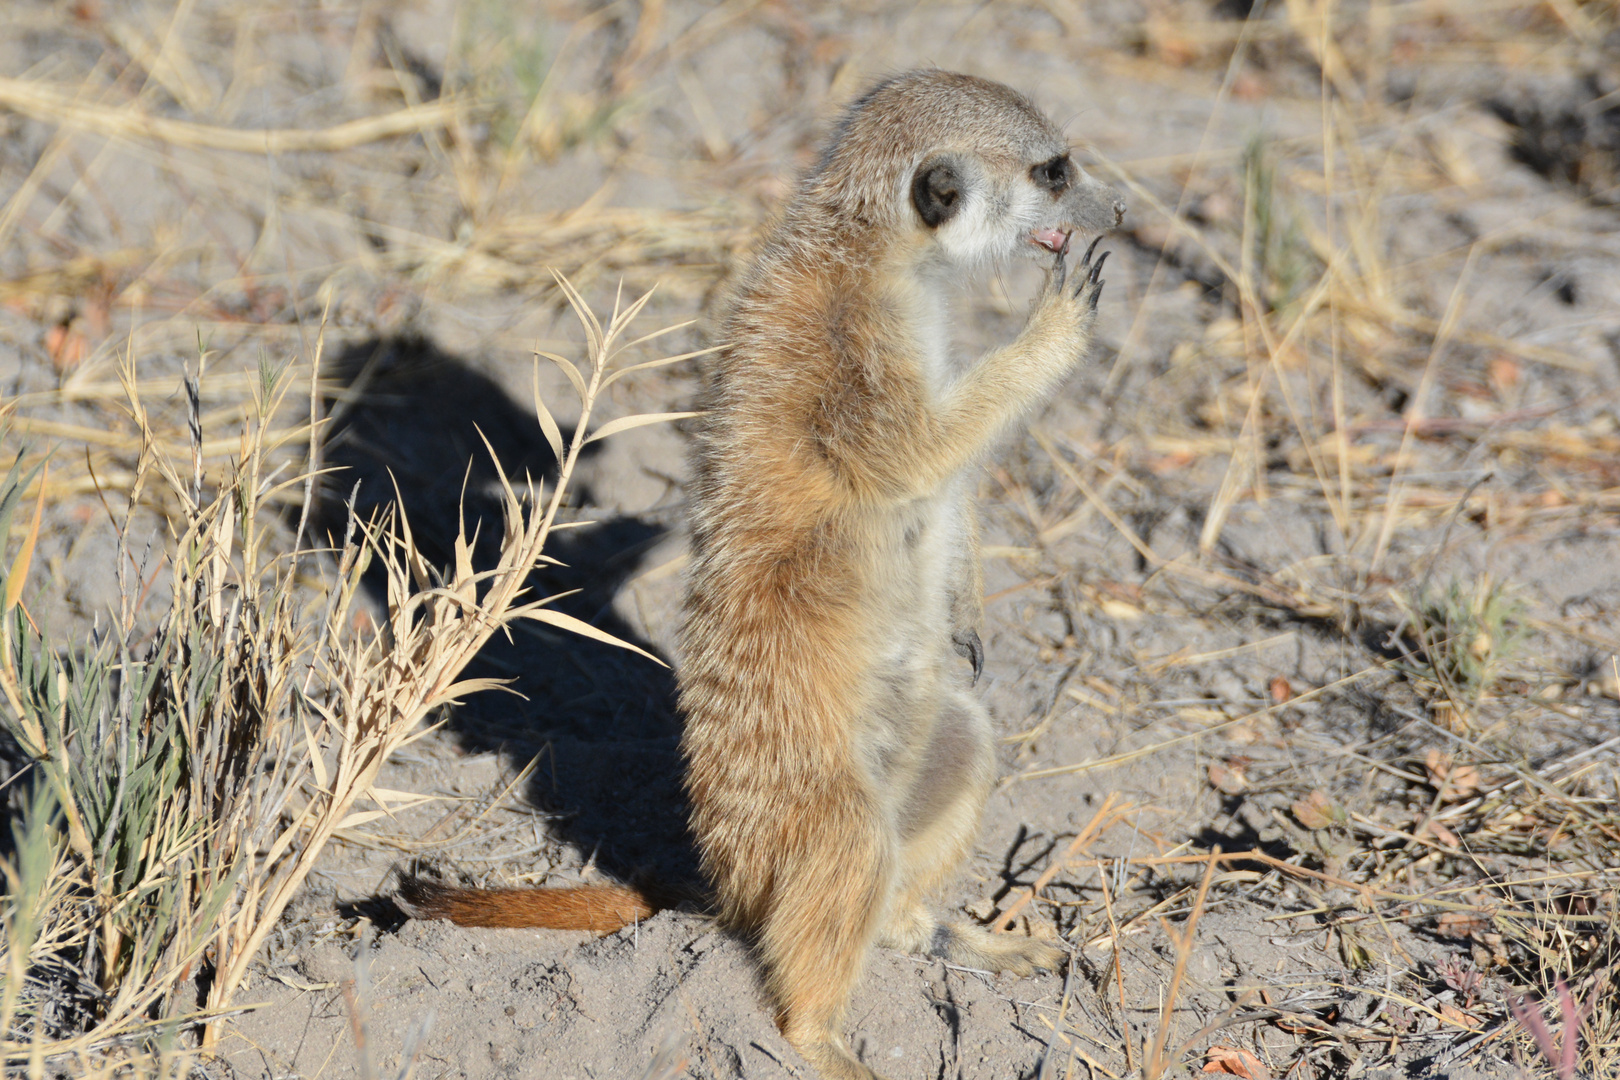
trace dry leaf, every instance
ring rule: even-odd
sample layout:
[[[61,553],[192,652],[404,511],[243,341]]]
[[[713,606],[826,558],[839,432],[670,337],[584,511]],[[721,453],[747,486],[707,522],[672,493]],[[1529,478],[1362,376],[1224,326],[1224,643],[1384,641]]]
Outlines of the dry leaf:
[[[1487,364],[1487,379],[1500,395],[1518,386],[1522,378],[1522,369],[1520,364],[1510,356],[1498,353]]]
[[[18,552],[13,561],[5,583],[3,603],[0,612],[9,613],[19,601],[27,578],[40,529],[49,473],[46,464],[40,479],[38,496],[29,529]]]
[[[1270,96],[1270,90],[1265,82],[1248,72],[1243,72],[1233,79],[1231,87],[1231,96],[1236,100],[1251,102],[1263,100]]]
[[[1442,937],[1453,938],[1467,938],[1481,934],[1489,929],[1489,922],[1479,914],[1468,912],[1444,912],[1437,918],[1437,931]]]
[[[1454,768],[1448,778],[1451,791],[1459,798],[1465,797],[1477,791],[1481,785],[1481,779],[1478,770],[1472,765],[1462,765]]]
[[[1195,462],[1198,458],[1196,454],[1188,450],[1179,450],[1164,455],[1151,458],[1145,462],[1145,466],[1148,470],[1156,475],[1163,475],[1183,469]]]
[[[1438,1004],[1438,1012],[1447,1023],[1470,1030],[1477,1030],[1481,1019],[1450,1004],[1442,1002]]]
[[[1240,1048],[1217,1044],[1211,1046],[1206,1052],[1206,1060],[1202,1071],[1209,1073],[1218,1073],[1243,1077],[1249,1080],[1270,1080],[1271,1072],[1255,1055],[1248,1051]]]
[[[65,374],[77,368],[84,358],[88,350],[88,344],[84,334],[68,325],[56,325],[48,329],[44,337],[44,345],[50,357],[54,371],[59,375]]]
[[[1241,793],[1248,786],[1244,767],[1247,759],[1233,758],[1224,763],[1218,762],[1210,765],[1208,773],[1210,784],[1225,794],[1234,795]]]
[[[1304,827],[1314,830],[1324,829],[1337,822],[1344,821],[1346,814],[1321,789],[1312,792],[1304,799],[1295,801],[1290,809]]]
[[[1425,765],[1431,783],[1441,794],[1441,802],[1448,802],[1467,797],[1479,789],[1482,780],[1478,771],[1473,765],[1454,765],[1452,756],[1437,749],[1431,749],[1426,756]]]
[[[1143,24],[1145,43],[1161,63],[1177,68],[1184,67],[1196,61],[1200,53],[1196,44],[1188,39],[1174,22],[1163,14],[1154,13]]]
[[[635,415],[623,417],[605,423],[595,430],[584,442],[591,443],[617,433],[636,428],[666,421],[680,420],[698,416],[700,412],[686,411]]]
[[[1438,787],[1444,780],[1451,767],[1451,756],[1436,748],[1428,751],[1425,760],[1425,767],[1432,785]]]
[[[1236,223],[1240,225],[1243,208],[1239,199],[1235,198],[1230,190],[1222,188],[1204,197],[1198,205],[1199,216],[1211,224],[1223,225]]]
[[[1265,715],[1251,717],[1226,729],[1226,740],[1241,747],[1272,742],[1273,730]],[[1222,722],[1226,720],[1225,714],[1215,710],[1197,710],[1213,714],[1202,718],[1208,722]]]
[[[1121,600],[1105,599],[1099,602],[1099,606],[1103,613],[1116,620],[1129,621],[1141,618],[1142,612],[1140,608]]]
[[[1451,848],[1460,848],[1460,838],[1453,832],[1437,821],[1430,820],[1425,822],[1416,835],[1421,837],[1426,834],[1433,835],[1444,845]]]

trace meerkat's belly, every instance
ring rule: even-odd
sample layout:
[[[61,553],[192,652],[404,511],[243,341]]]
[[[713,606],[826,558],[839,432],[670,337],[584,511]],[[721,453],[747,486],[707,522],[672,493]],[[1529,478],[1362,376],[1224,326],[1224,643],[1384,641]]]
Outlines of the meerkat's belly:
[[[946,685],[950,656],[950,599],[954,573],[963,560],[966,538],[962,484],[954,481],[944,491],[890,511],[875,537],[881,547],[874,562],[883,569],[869,583],[865,610],[874,647],[868,692],[869,710],[860,736],[869,766],[878,782],[898,781],[914,769],[931,738]]]

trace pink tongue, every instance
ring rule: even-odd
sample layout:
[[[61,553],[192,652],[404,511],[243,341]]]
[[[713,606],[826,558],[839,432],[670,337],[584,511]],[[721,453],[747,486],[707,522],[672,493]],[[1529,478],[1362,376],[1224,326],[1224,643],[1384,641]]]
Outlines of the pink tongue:
[[[1069,234],[1059,230],[1047,228],[1034,230],[1032,236],[1033,242],[1054,252],[1060,252],[1068,239]]]

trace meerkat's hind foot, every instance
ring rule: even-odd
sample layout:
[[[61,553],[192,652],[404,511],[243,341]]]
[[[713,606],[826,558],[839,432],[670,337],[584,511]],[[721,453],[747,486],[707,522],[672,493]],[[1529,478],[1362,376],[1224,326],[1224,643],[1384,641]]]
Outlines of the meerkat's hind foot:
[[[941,923],[935,933],[931,952],[961,966],[997,972],[1006,971],[1023,977],[1039,970],[1056,971],[1069,954],[1050,929],[1032,936],[1010,933],[994,933],[982,927],[964,922]]]
[[[940,923],[935,914],[924,905],[916,903],[906,903],[891,911],[877,937],[876,943],[882,947],[917,955],[927,955],[933,952]]]
[[[803,1044],[794,1044],[799,1053],[813,1068],[822,1080],[886,1080],[883,1076],[863,1064],[841,1042],[823,1041]]]

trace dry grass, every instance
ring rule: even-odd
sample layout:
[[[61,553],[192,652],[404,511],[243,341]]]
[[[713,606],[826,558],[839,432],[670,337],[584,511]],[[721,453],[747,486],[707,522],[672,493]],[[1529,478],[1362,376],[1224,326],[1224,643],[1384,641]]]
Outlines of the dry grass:
[[[669,331],[624,340],[650,295],[615,310],[604,327],[566,280],[558,277],[588,336],[585,369],[550,353],[580,391],[578,421],[567,446],[537,393],[534,407],[562,466],[549,494],[535,479],[506,480],[504,529],[495,566],[475,572],[466,532],[457,537],[455,566],[431,567],[419,553],[404,515],[349,523],[321,609],[311,613],[295,579],[304,550],[291,545],[308,516],[309,476],[271,468],[288,435],[274,424],[292,384],[288,370],[262,367],[251,420],[241,431],[238,456],[217,488],[204,483],[198,380],[186,377],[193,439],[189,463],[176,463],[163,451],[130,372],[125,381],[130,409],[145,438],[119,540],[121,610],[116,625],[77,648],[42,637],[18,602],[40,524],[38,507],[7,580],[0,676],[9,730],[33,764],[30,797],[7,876],[3,1053],[12,1062],[100,1053],[129,1041],[171,1043],[184,1026],[203,1022],[211,1046],[250,964],[334,835],[419,800],[375,783],[392,753],[423,735],[430,715],[500,680],[462,680],[459,674],[492,636],[525,619],[634,649],[532,594],[531,574],[549,560],[544,551],[580,455],[587,443],[683,413],[630,416],[592,425],[597,397],[623,375],[682,360],[684,355],[618,366],[618,356]],[[130,522],[148,484],[166,488],[162,504],[177,506],[168,609],[153,629],[140,618],[144,573],[131,574]],[[379,566],[387,581],[384,624],[363,631],[352,617],[362,573]],[[291,537],[264,510],[286,491],[304,491],[305,508]],[[0,496],[0,529],[19,504],[27,480],[15,465]],[[200,1009],[185,999],[202,970]],[[322,334],[309,367],[319,370]]]

